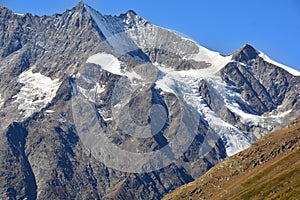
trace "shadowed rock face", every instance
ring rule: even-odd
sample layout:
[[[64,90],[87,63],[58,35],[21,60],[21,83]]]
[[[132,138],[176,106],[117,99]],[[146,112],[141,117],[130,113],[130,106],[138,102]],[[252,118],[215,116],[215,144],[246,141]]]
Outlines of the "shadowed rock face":
[[[264,61],[253,47],[246,45],[232,55],[225,64],[214,63],[214,59],[224,60],[226,58],[201,48],[195,43],[167,30],[154,26],[131,11],[119,16],[110,16],[102,15],[80,2],[76,7],[63,13],[50,16],[16,15],[4,7],[0,7],[0,128],[1,132],[0,149],[0,195],[1,199],[61,199],[65,198],[78,199],[159,199],[168,192],[199,177],[212,167],[227,157],[229,148],[240,147],[234,150],[242,150],[243,145],[239,146],[240,138],[247,140],[249,144],[268,131],[279,128],[288,123],[300,112],[299,89],[300,77],[292,75],[279,67]],[[90,150],[81,139],[74,116],[80,113],[82,123],[94,122],[99,125],[101,131],[112,143],[129,152],[141,153],[158,151],[172,141],[179,131],[179,126],[182,122],[182,101],[186,104],[187,111],[197,117],[194,139],[182,156],[171,164],[153,172],[141,173],[122,172],[106,166],[92,155]],[[130,116],[140,127],[155,121],[161,128],[152,138],[135,138],[122,130],[114,120],[114,113],[118,102],[113,102],[117,94],[130,110]],[[86,63],[91,56],[101,52],[105,52],[116,57],[120,64],[119,75],[109,68],[100,70],[96,63]],[[128,96],[126,87],[114,94],[116,86],[124,79],[123,71],[129,77],[136,72],[146,83]],[[72,100],[80,95],[86,97],[93,110],[89,112],[74,108]],[[174,73],[174,88],[175,94],[159,85],[159,81]],[[208,153],[203,157],[201,148],[207,136],[218,135]],[[151,120],[152,105],[160,105],[164,111],[159,117],[166,118],[165,122],[156,118]],[[121,49],[115,49],[117,42],[125,42]],[[234,144],[231,139],[232,135],[238,136]],[[184,76],[180,72],[191,72],[195,73]],[[272,117],[286,112],[287,114],[277,118]],[[148,66],[146,70],[137,68],[137,66]],[[251,114],[250,118],[244,119],[244,114]],[[122,52],[126,46],[130,51]],[[160,165],[159,159],[154,165]],[[29,117],[23,113],[30,113]]]
[[[1,148],[5,148],[7,152],[1,155],[1,169],[8,169],[2,172],[1,178],[1,182],[5,183],[5,187],[6,191],[2,191],[8,198],[15,199],[21,199],[25,198],[30,199],[36,199],[37,193],[37,187],[35,177],[31,165],[25,152],[26,139],[27,135],[27,131],[21,124],[17,123],[12,123],[8,128],[6,133],[6,137],[3,135],[1,142]]]

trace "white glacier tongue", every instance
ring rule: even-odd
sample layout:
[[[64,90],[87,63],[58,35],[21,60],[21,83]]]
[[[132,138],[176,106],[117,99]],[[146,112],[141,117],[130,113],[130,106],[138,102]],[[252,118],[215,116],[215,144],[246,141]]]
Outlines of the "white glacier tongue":
[[[297,70],[281,64],[275,61],[270,58],[265,54],[261,52],[259,52],[259,56],[267,62],[279,67],[285,70],[291,74],[295,76],[300,76],[300,71]]]
[[[183,98],[186,103],[194,108],[199,114],[199,116],[203,117],[208,124],[211,129],[220,136],[226,148],[226,153],[230,156],[250,146],[253,141],[244,133],[237,128],[230,124],[222,120],[216,113],[211,110],[203,99],[200,95],[199,88],[200,82],[203,78],[208,79],[214,82],[223,82],[220,78],[215,75],[215,71],[210,68],[202,69],[198,70],[178,71],[156,65],[158,69],[162,71],[164,75],[158,79],[155,86],[165,92],[177,94],[182,94]],[[217,89],[223,89],[222,87]]]

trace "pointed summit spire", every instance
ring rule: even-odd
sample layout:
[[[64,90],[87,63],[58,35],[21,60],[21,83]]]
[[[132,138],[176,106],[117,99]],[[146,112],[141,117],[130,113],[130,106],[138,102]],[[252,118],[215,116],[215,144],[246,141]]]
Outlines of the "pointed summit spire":
[[[129,10],[125,13],[128,14],[137,15],[137,13],[133,10]]]
[[[84,7],[85,5],[86,4],[82,1],[80,1],[77,5],[77,7]]]
[[[82,1],[80,1],[77,5],[77,6],[73,8],[74,10],[81,13],[87,10],[86,9],[85,7],[87,5]]]
[[[129,18],[127,17],[132,18],[133,18],[138,16],[139,17],[136,12],[133,10],[129,10],[125,13],[123,13],[118,16],[121,18]]]
[[[232,59],[240,62],[247,62],[249,60],[255,59],[258,55],[259,53],[254,47],[249,44],[246,44],[232,55]]]

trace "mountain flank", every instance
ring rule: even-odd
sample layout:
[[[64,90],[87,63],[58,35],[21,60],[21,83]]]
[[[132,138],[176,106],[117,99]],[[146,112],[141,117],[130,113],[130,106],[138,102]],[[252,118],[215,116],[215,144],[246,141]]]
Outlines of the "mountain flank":
[[[300,117],[283,129],[271,133],[265,136],[256,142],[249,148],[231,157],[215,166],[200,178],[192,182],[177,189],[163,198],[164,200],[187,199],[208,199],[212,200],[229,199],[290,199],[299,199],[300,195]]]

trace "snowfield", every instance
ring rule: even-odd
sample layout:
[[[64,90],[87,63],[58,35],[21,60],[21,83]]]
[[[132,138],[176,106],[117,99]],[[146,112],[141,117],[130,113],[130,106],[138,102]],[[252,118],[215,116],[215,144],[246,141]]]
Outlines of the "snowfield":
[[[19,93],[12,98],[15,98],[14,104],[15,103],[19,104],[18,107],[19,112],[22,118],[26,118],[30,116],[35,112],[39,111],[49,103],[55,96],[58,89],[61,84],[58,79],[53,80],[49,77],[43,75],[39,73],[33,73],[31,68],[30,70],[25,71],[21,74],[19,76],[18,82],[24,85],[21,89]]]

